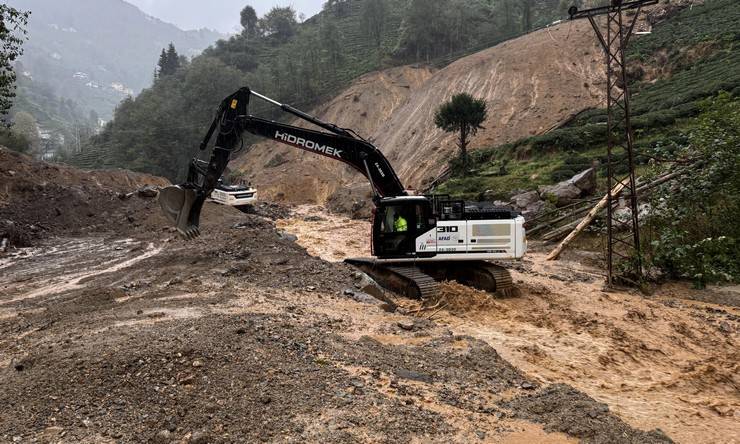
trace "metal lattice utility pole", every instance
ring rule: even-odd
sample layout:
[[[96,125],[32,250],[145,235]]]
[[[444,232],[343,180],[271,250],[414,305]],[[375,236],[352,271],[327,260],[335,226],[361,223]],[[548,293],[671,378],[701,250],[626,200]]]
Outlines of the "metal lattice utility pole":
[[[607,68],[608,152],[608,196],[607,211],[608,239],[607,258],[608,266],[607,283],[611,286],[618,281],[639,283],[642,276],[642,265],[638,217],[638,206],[633,143],[633,134],[630,115],[630,97],[626,72],[625,51],[642,7],[657,4],[659,0],[641,0],[624,2],[620,0],[611,0],[611,5],[580,11],[574,6],[569,9],[570,19],[588,18],[605,52]],[[622,220],[615,214],[619,193],[614,191],[619,183],[623,184],[622,196],[629,194],[630,215],[628,220]],[[599,16],[607,16],[606,34],[595,20]],[[625,10],[636,10],[633,18],[625,20]],[[628,170],[628,177],[620,176],[625,169],[618,166],[626,166]],[[621,148],[626,158],[616,151]],[[621,133],[618,137],[615,132]]]

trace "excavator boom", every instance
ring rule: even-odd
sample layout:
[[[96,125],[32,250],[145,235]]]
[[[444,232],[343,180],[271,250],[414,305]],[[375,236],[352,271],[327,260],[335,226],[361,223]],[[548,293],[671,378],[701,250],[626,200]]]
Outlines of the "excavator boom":
[[[205,201],[213,191],[237,148],[241,145],[242,135],[246,132],[269,139],[345,163],[366,177],[370,182],[377,199],[407,195],[403,185],[388,161],[380,150],[351,131],[320,120],[288,105],[282,104],[245,87],[224,99],[200,147],[204,151],[218,129],[216,140],[209,162],[193,159],[190,165],[186,183],[164,189],[160,194],[160,204],[166,217],[187,240],[199,236],[200,212]],[[249,106],[252,96],[278,107],[285,112],[326,130],[318,131],[285,124],[250,115]]]

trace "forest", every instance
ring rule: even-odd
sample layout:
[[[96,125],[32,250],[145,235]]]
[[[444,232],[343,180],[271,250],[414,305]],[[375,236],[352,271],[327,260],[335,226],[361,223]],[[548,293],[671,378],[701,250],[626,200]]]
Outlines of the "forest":
[[[92,138],[80,153],[65,160],[86,167],[121,167],[165,176],[174,180],[182,177],[188,160],[194,153],[218,103],[225,96],[242,86],[247,85],[283,102],[308,109],[322,100],[333,95],[361,75],[375,70],[412,63],[424,63],[443,66],[461,57],[545,25],[563,17],[569,3],[556,0],[475,0],[335,0],[326,2],[321,13],[303,21],[291,7],[275,7],[263,17],[258,17],[251,7],[246,7],[240,16],[243,32],[226,40],[221,40],[191,61],[181,57],[174,69],[159,70],[153,85],[135,98],[127,98],[116,108],[115,117],[98,136]]]

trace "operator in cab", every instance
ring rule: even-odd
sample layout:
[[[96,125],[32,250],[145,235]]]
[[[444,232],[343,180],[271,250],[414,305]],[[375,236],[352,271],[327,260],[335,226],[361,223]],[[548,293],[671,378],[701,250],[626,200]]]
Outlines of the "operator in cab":
[[[399,214],[397,212],[394,216],[394,232],[407,232],[408,230],[408,224],[405,218]]]

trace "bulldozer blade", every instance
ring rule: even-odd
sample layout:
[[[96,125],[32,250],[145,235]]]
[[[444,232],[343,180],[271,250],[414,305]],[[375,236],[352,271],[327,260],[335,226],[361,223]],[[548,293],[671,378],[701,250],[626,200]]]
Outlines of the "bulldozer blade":
[[[166,218],[186,240],[192,240],[200,235],[198,224],[199,216],[191,217],[191,213],[194,205],[197,199],[197,195],[196,191],[176,185],[162,189],[159,194],[159,202],[162,210]]]

